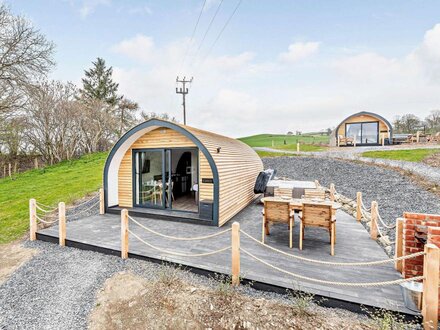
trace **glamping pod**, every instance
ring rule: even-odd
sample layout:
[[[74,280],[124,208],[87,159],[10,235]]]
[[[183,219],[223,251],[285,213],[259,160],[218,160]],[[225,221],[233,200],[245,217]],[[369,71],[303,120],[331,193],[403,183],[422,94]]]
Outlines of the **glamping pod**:
[[[131,214],[156,218],[171,219],[221,226],[251,202],[255,196],[253,190],[256,179],[263,166],[260,158],[253,149],[240,141],[202,130],[158,119],[152,119],[138,125],[122,136],[112,149],[106,161],[104,171],[104,199],[106,212],[117,213],[123,208],[127,208]]]
[[[390,144],[392,140],[392,125],[383,117],[377,114],[369,112],[359,112],[348,117],[339,124],[333,132],[331,140],[331,145],[335,146],[352,145],[360,146],[361,145],[373,145]]]

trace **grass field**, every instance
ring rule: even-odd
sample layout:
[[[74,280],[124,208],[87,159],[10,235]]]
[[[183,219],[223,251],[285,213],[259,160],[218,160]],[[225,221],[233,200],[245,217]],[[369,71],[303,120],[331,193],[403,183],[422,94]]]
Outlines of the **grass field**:
[[[238,139],[252,147],[274,147],[276,148],[290,146],[294,146],[295,151],[297,142],[308,145],[317,144],[329,144],[329,137],[320,135],[302,135],[298,136],[294,135],[286,135],[264,134],[257,135],[240,138]]]
[[[270,157],[274,157],[291,156],[296,156],[293,154],[281,152],[274,152],[264,151],[256,150],[256,152],[260,157],[261,158]]]
[[[362,153],[362,157],[378,158],[396,160],[415,162],[421,162],[426,158],[432,155],[440,152],[440,149],[414,149],[410,150],[402,150],[380,151],[370,151]]]
[[[0,180],[0,244],[9,242],[21,237],[25,234],[29,227],[29,216],[28,207],[30,198],[36,198],[39,202],[49,205],[53,205],[61,201],[69,203],[84,196],[89,193],[97,191],[102,184],[102,172],[107,153],[98,153],[84,156],[77,160],[63,162],[56,165],[40,169],[27,171],[14,177],[14,181],[8,178]]]

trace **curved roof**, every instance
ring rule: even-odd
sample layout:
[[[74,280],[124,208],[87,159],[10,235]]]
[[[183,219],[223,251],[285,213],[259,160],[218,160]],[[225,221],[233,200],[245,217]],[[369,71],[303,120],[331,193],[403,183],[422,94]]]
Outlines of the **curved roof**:
[[[134,127],[124,134],[117,142],[111,150],[104,166],[104,179],[105,205],[108,205],[108,184],[109,172],[118,168],[122,158],[120,155],[124,153],[139,137],[148,132],[159,127],[164,127],[172,129],[180,133],[190,139],[199,149],[203,153],[211,167],[214,183],[214,199],[219,200],[219,181],[221,177],[227,173],[234,164],[242,164],[250,161],[261,162],[260,158],[252,148],[238,140],[188,126],[176,123],[158,119],[151,119]],[[218,204],[214,204],[214,214],[218,214]],[[118,163],[113,166],[112,161]]]
[[[349,116],[342,121],[340,123],[336,128],[334,131],[336,135],[341,125],[345,122],[354,117],[360,116],[364,115],[374,117],[384,122],[388,127],[390,131],[390,136],[392,136],[392,133],[393,129],[391,124],[388,120],[381,116],[375,113],[365,111],[361,111],[361,112],[356,113]]]

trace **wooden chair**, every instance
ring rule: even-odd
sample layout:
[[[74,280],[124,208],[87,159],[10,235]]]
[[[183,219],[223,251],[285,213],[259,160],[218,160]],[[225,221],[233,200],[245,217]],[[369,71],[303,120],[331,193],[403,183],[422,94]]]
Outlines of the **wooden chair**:
[[[303,209],[300,215],[300,232],[299,249],[302,250],[303,245],[304,231],[305,227],[319,227],[327,229],[329,231],[331,247],[331,255],[334,256],[334,247],[336,240],[336,219],[331,205],[326,204],[314,203],[303,203]]]
[[[305,189],[304,192],[304,198],[307,199],[318,199],[325,200],[326,195],[325,194],[325,190],[323,189]]]
[[[291,249],[293,245],[292,240],[294,220],[294,212],[295,211],[291,210],[289,201],[266,201],[265,199],[264,204],[263,215],[262,238],[262,243],[264,243],[265,235],[270,235],[269,225],[275,223],[287,223],[289,226],[289,246]]]
[[[284,188],[276,187],[274,190],[274,195],[275,197],[288,198],[292,198],[293,194],[293,192],[292,188]]]
[[[339,135],[338,138],[338,146],[344,145],[346,146],[350,145],[354,145],[354,138],[348,137],[342,136],[344,135]]]
[[[159,197],[159,200],[161,204],[162,202],[162,195],[163,185],[161,180],[160,180],[155,184],[154,189],[152,195],[154,203],[155,204],[157,204],[157,197]]]

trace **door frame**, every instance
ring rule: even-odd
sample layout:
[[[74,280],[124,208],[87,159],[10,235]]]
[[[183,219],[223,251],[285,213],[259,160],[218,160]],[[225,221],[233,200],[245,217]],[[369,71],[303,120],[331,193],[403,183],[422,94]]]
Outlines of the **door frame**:
[[[136,188],[135,184],[139,185],[136,179],[136,153],[146,152],[150,151],[157,152],[161,152],[162,163],[161,165],[162,171],[161,176],[162,174],[162,182],[165,183],[165,149],[161,148],[141,148],[137,149],[132,149],[132,201],[133,207],[151,208],[156,209],[166,209],[165,204],[165,194],[162,195],[161,205],[151,205],[147,206],[136,203]]]
[[[169,198],[169,207],[166,206],[166,192],[162,194],[162,200],[161,206],[153,205],[149,205],[147,206],[136,203],[136,188],[135,184],[139,184],[136,179],[136,153],[151,151],[160,151],[162,155],[162,182],[165,183],[166,181],[166,159],[167,151],[169,151],[168,155],[169,175],[169,180],[171,180],[172,170],[172,150],[188,150],[196,152],[197,160],[197,181],[200,191],[200,162],[199,149],[197,146],[189,147],[147,148],[132,148],[131,152],[132,154],[132,201],[133,207],[148,208],[154,209],[158,209],[177,212],[197,214],[201,213],[200,212],[200,197],[197,204],[197,211],[177,210],[173,209],[172,204],[172,198]]]
[[[347,135],[347,125],[361,124],[361,143],[355,143],[358,145],[378,145],[380,141],[379,136],[380,127],[379,129],[380,123],[380,121],[365,121],[361,122],[353,122],[345,123],[345,137],[349,137]],[[370,124],[372,123],[377,123],[377,127],[376,138],[377,142],[375,143],[362,143],[363,139],[363,124]]]

